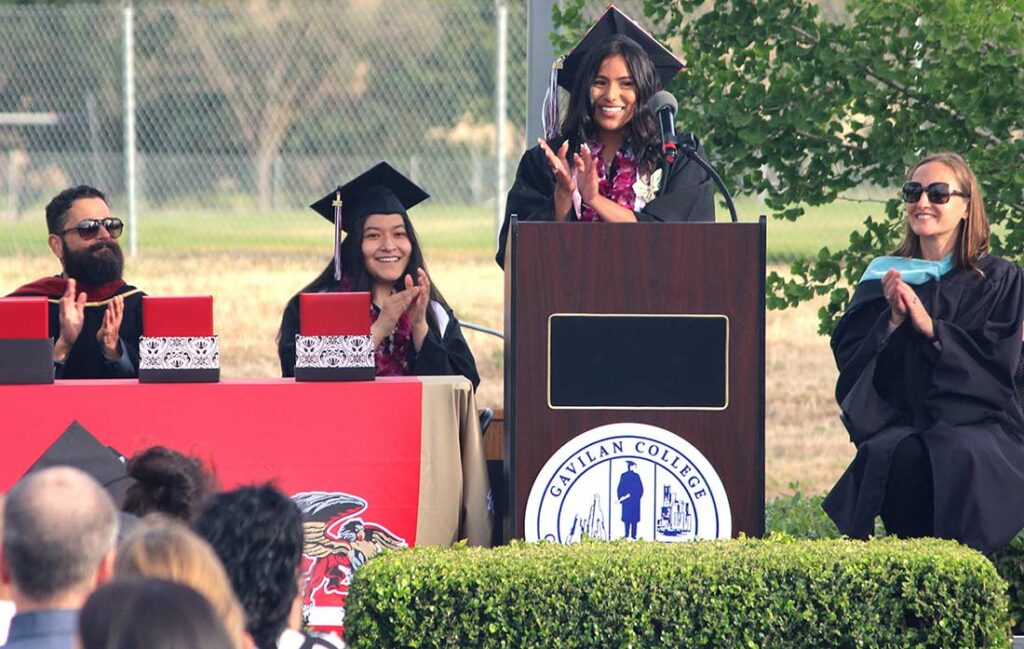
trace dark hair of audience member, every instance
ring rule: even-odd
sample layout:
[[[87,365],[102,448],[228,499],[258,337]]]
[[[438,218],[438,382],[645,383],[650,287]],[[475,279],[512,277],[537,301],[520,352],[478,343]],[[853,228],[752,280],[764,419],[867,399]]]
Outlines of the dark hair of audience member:
[[[199,593],[186,585],[161,579],[137,577],[126,577],[113,580],[100,587],[89,597],[81,611],[79,619],[79,635],[82,649],[235,649],[227,632],[208,601]]]
[[[295,503],[271,484],[241,488],[214,496],[196,520],[194,528],[214,549],[224,566],[237,596],[246,612],[248,631],[259,649],[275,649],[278,638],[286,627],[293,603],[298,594],[298,574],[302,556],[303,536],[301,512]]]
[[[155,446],[136,454],[127,463],[127,474],[134,479],[134,484],[127,490],[123,510],[139,517],[152,513],[161,513],[192,523],[203,502],[219,490],[216,478],[206,470],[200,460],[161,446]]]
[[[63,190],[52,199],[45,208],[45,215],[49,234],[60,234],[64,226],[64,218],[71,207],[74,201],[85,198],[98,198],[108,203],[104,193],[93,187],[86,185],[80,185]]]

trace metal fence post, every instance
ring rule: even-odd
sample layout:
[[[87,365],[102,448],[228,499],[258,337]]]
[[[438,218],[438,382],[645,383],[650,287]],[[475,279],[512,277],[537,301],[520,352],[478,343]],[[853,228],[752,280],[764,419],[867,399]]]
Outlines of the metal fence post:
[[[497,35],[495,100],[496,114],[495,124],[496,170],[495,201],[495,234],[499,235],[504,216],[506,196],[506,157],[507,87],[507,65],[508,31],[507,23],[508,9],[505,0],[496,0]]]
[[[129,254],[134,257],[137,253],[140,224],[136,208],[136,179],[135,175],[136,153],[134,53],[134,32],[133,28],[134,10],[131,0],[124,0],[122,7],[123,34],[124,134],[124,158],[126,201],[126,220],[131,224],[129,230]]]

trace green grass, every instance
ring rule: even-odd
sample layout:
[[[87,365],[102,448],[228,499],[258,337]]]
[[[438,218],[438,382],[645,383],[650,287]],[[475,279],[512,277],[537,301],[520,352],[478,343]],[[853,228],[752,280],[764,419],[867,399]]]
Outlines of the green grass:
[[[332,225],[309,210],[289,210],[260,215],[234,210],[224,212],[170,209],[159,211],[145,210],[129,229],[122,244],[127,247],[131,236],[138,236],[138,250],[143,253],[187,254],[226,252],[277,254],[304,254],[320,249],[325,257],[330,254]],[[807,213],[795,222],[770,219],[768,223],[768,257],[774,262],[814,256],[824,245],[833,250],[847,246],[850,232],[858,228],[868,214],[882,215],[881,204],[840,201],[830,205],[806,209]],[[496,235],[493,207],[424,205],[413,209],[412,214],[422,244],[427,251],[487,256],[494,250]],[[45,253],[46,228],[41,214],[16,220],[0,220],[0,256]],[[737,211],[742,221],[752,221],[768,211],[758,199],[742,198],[737,200]],[[722,204],[718,206],[718,221],[728,221],[728,212]]]

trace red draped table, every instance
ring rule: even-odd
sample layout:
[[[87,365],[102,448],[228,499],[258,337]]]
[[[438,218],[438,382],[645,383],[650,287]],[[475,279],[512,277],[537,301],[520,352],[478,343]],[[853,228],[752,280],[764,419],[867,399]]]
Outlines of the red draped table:
[[[471,384],[462,377],[395,377],[368,382],[298,383],[290,379],[246,380],[185,384],[141,384],[133,380],[58,381],[53,385],[0,386],[0,491],[6,491],[62,432],[76,420],[102,442],[129,456],[152,445],[162,445],[196,456],[213,467],[224,488],[269,480],[291,495],[303,494],[321,503],[333,503],[328,517],[306,524],[306,585],[311,625],[340,627],[344,600],[353,569],[385,547],[449,544],[463,538],[476,546],[490,543],[489,490],[481,437]]]

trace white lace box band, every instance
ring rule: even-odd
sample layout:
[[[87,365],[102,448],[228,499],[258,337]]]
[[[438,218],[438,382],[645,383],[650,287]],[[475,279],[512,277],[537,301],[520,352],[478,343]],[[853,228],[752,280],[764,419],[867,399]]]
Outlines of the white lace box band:
[[[295,381],[362,381],[375,380],[376,366],[371,335],[321,335],[307,336],[296,334],[296,345]]]
[[[218,382],[220,377],[219,349],[218,336],[180,337],[140,337],[140,356],[139,381],[147,383],[202,382]]]

